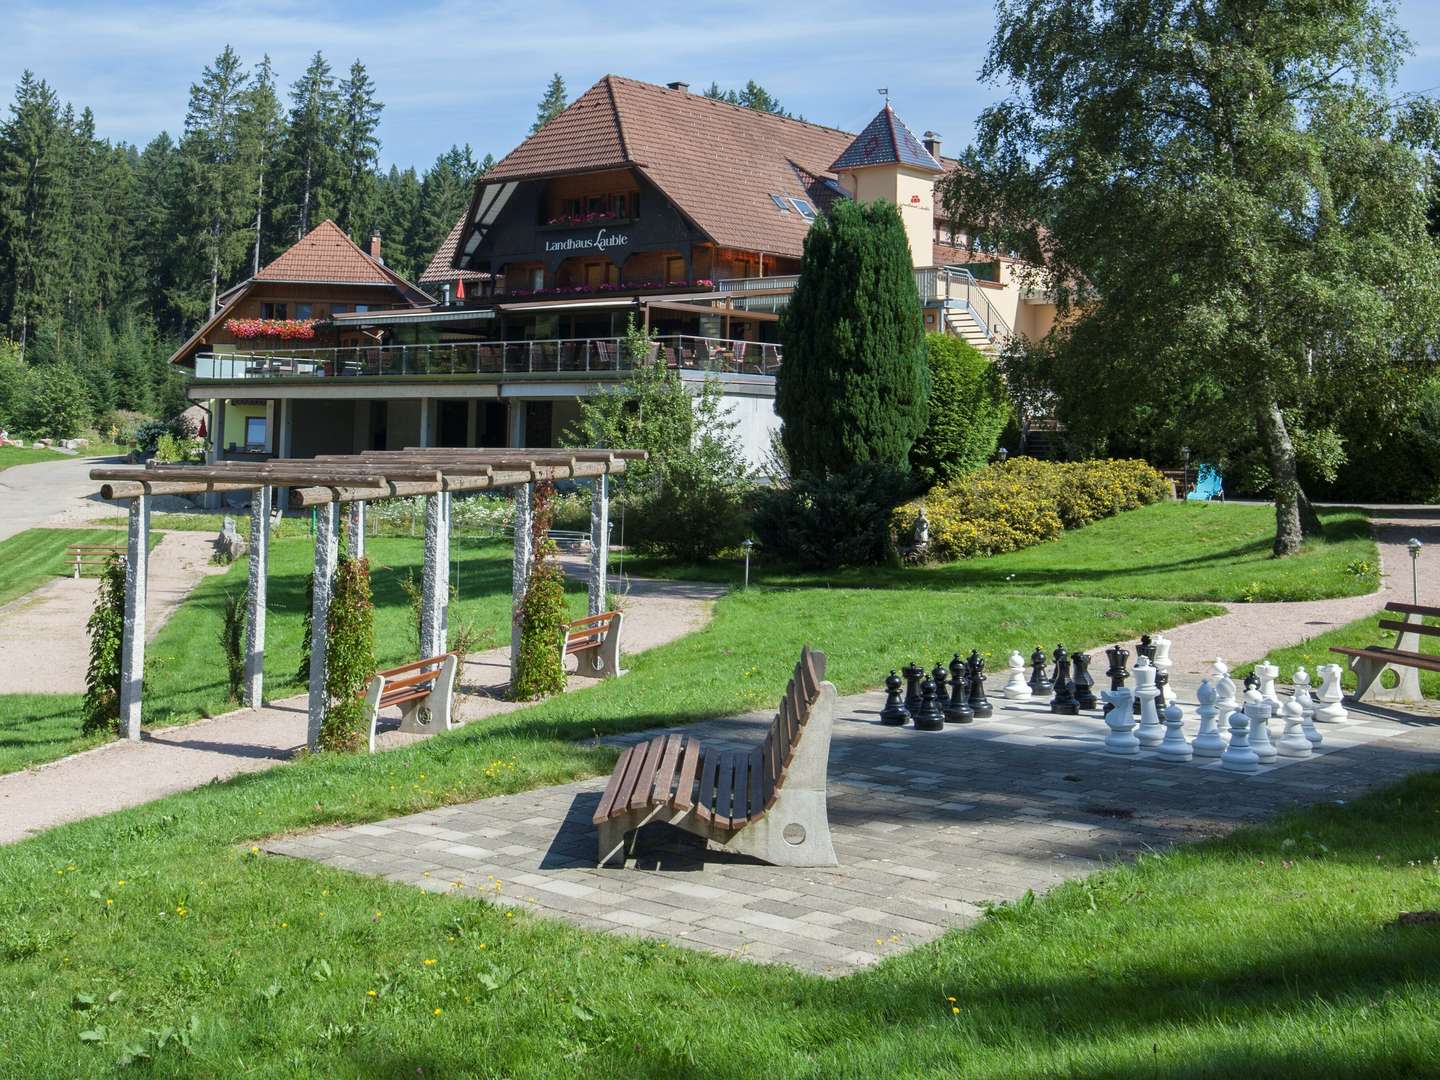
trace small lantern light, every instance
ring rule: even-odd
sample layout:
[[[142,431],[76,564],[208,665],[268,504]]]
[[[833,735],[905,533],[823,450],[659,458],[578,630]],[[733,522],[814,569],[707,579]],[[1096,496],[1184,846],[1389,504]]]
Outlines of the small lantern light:
[[[747,537],[742,543],[745,561],[744,576],[744,588],[748,590],[750,573],[750,563],[751,553],[754,545],[754,541]]]
[[[1000,463],[1004,464],[1008,457],[1008,449],[1002,446],[998,451],[998,458]]]
[[[1407,544],[1408,551],[1412,561],[1412,590],[1413,602],[1418,605],[1418,559],[1423,545],[1418,538],[1411,538]]]
[[[1190,491],[1189,479],[1188,479],[1191,451],[1190,446],[1186,445],[1181,448],[1183,460],[1182,475],[1182,487],[1181,496],[1182,500],[1187,499]]]

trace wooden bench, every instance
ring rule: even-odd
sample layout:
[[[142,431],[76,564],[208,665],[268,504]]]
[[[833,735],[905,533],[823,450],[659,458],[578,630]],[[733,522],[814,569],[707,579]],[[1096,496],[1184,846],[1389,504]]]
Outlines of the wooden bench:
[[[684,734],[666,734],[628,748],[618,760],[592,820],[599,830],[598,863],[624,865],[626,836],[655,821],[668,823],[742,854],[747,854],[774,865],[807,867],[837,865],[829,828],[826,801],[828,758],[837,697],[835,686],[824,680],[826,657],[806,646],[762,745],[748,751],[719,750]]]
[[[562,665],[566,657],[573,656],[577,659],[576,674],[596,678],[616,677],[625,673],[620,666],[620,643],[623,613],[618,611],[609,611],[577,620],[568,624],[562,647]]]
[[[429,734],[453,728],[451,702],[459,659],[454,652],[423,659],[397,668],[376,672],[363,695],[368,718],[370,753],[376,750],[376,731],[380,711],[391,706],[401,707],[400,731],[415,734]]]
[[[117,556],[123,559],[127,554],[127,546],[123,544],[97,545],[71,544],[66,547],[65,561],[73,567],[73,577],[78,579],[84,570],[99,571],[109,559]]]
[[[1356,673],[1357,687],[1353,699],[1359,702],[1417,703],[1423,700],[1419,680],[1419,671],[1440,671],[1440,657],[1420,652],[1420,637],[1440,637],[1440,625],[1425,624],[1425,616],[1440,617],[1440,608],[1396,602],[1385,605],[1384,612],[1406,616],[1403,621],[1383,618],[1378,622],[1379,629],[1394,631],[1398,635],[1394,646],[1346,647],[1331,647],[1330,651],[1350,657],[1350,667]],[[1382,676],[1387,669],[1395,671],[1398,681],[1394,688],[1383,686]]]

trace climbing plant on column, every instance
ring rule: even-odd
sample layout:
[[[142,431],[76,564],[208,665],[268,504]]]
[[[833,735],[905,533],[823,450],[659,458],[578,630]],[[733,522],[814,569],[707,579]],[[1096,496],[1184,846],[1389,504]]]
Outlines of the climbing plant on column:
[[[364,743],[367,731],[363,703],[360,696],[376,669],[375,652],[374,611],[367,559],[347,556],[339,557],[327,622],[325,691],[328,705],[321,725],[320,746],[326,750],[354,751]]]
[[[530,700],[562,692],[566,683],[561,650],[567,617],[563,571],[555,561],[556,547],[547,535],[553,516],[552,504],[553,486],[541,481],[534,488],[531,533],[532,562],[524,595],[519,601],[513,617],[520,623],[520,643],[515,676],[510,692],[511,700]]]
[[[116,730],[120,714],[119,707],[125,595],[125,562],[120,556],[112,556],[104,564],[92,613],[87,623],[90,640],[90,656],[86,679],[86,691],[83,704],[82,730],[85,734]]]

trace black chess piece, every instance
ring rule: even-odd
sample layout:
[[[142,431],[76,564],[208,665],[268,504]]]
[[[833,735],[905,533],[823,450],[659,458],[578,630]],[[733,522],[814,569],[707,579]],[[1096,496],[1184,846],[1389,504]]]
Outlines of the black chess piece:
[[[924,675],[924,669],[913,661],[900,670],[906,680],[906,693],[904,701],[904,705],[908,713],[913,717],[917,714],[921,704],[920,682]]]
[[[1262,682],[1253,670],[1246,675],[1243,681],[1243,686],[1245,691],[1254,690],[1259,690]]]
[[[1046,657],[1042,650],[1037,646],[1031,655],[1032,672],[1030,677],[1029,684],[1033,694],[1038,697],[1047,697],[1053,689],[1053,684],[1046,673]]]
[[[985,719],[993,716],[993,707],[985,695],[984,686],[986,676],[984,659],[973,649],[966,663],[966,668],[970,683],[970,692],[969,705],[975,719]]]
[[[927,674],[920,683],[920,688],[922,701],[918,711],[914,712],[914,725],[916,730],[929,731],[943,730],[944,718],[936,700],[936,688],[934,680]]]
[[[1164,708],[1174,700],[1168,689],[1168,671],[1161,669],[1157,669],[1156,686],[1159,693],[1156,699],[1157,709],[1163,712]]]
[[[1079,709],[1075,696],[1071,675],[1071,664],[1068,652],[1062,645],[1058,645],[1052,654],[1055,662],[1054,695],[1050,703],[1050,712],[1062,715],[1078,715]]]
[[[1124,687],[1130,673],[1127,667],[1127,663],[1130,653],[1125,647],[1118,645],[1106,650],[1106,654],[1110,661],[1110,665],[1105,674],[1110,678],[1110,690],[1118,690]],[[1108,713],[1113,706],[1107,702],[1104,707],[1103,712]]]
[[[911,717],[903,702],[901,694],[902,680],[894,669],[885,680],[886,694],[886,702],[880,713],[880,723],[890,726],[902,726],[910,721]]]
[[[1090,656],[1084,652],[1071,654],[1072,676],[1077,704],[1081,709],[1092,710],[1098,706],[1098,700],[1093,691],[1094,679],[1089,672]]]
[[[969,705],[970,687],[966,666],[956,652],[949,666],[951,677],[951,695],[943,710],[944,721],[948,723],[969,723],[973,721],[974,715]]]
[[[1150,635],[1144,633],[1136,647],[1135,654],[1137,658],[1143,656],[1153,664],[1156,653],[1156,648]]]

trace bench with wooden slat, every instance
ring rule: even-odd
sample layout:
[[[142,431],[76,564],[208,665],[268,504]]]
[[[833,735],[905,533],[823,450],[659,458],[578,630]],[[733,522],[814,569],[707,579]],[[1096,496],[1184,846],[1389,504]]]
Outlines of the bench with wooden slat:
[[[451,705],[459,658],[456,653],[446,653],[375,673],[363,695],[367,713],[370,751],[375,752],[379,713],[385,708],[397,706],[401,709],[400,731],[413,734],[428,734],[452,728]]]
[[[1357,687],[1352,699],[1358,702],[1416,703],[1424,700],[1419,681],[1419,671],[1440,671],[1440,656],[1420,652],[1420,638],[1440,636],[1440,625],[1425,624],[1425,616],[1440,617],[1440,609],[1411,603],[1391,602],[1385,606],[1384,612],[1406,616],[1403,620],[1381,618],[1378,624],[1380,629],[1394,632],[1397,636],[1394,646],[1377,645],[1361,648],[1334,645],[1329,651],[1350,657],[1350,667],[1356,673]],[[1397,679],[1397,686],[1386,688],[1382,676],[1386,670],[1394,671]]]
[[[665,822],[737,851],[776,865],[803,866],[837,865],[825,810],[828,757],[837,696],[834,686],[824,680],[826,657],[806,646],[763,742],[747,750],[722,749],[685,734],[665,734],[627,748],[619,757],[592,819],[599,831],[598,862],[624,864],[626,837],[652,822]]]
[[[586,617],[567,624],[561,650],[562,664],[567,656],[575,656],[577,664],[575,674],[598,678],[614,677],[625,673],[620,667],[620,642],[623,614],[619,611],[609,611]]]
[[[112,558],[125,558],[128,550],[126,544],[71,544],[66,547],[65,561],[71,567],[73,577],[79,578],[84,570],[99,570]]]

